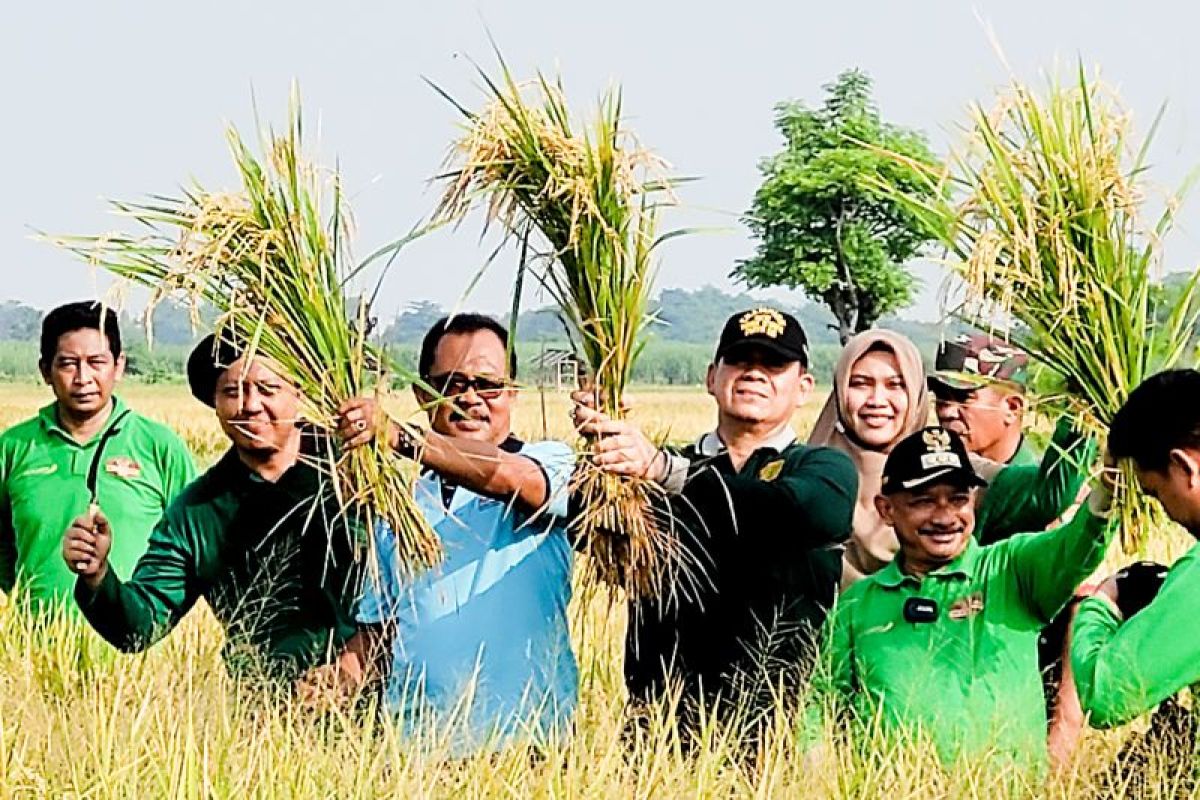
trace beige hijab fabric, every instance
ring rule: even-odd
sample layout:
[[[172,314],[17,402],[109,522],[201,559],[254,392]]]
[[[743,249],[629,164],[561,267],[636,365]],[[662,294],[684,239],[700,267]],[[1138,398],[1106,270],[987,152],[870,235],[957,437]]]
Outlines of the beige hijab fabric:
[[[924,368],[919,351],[909,339],[896,332],[878,329],[861,333],[848,340],[836,364],[832,392],[817,420],[809,439],[809,445],[830,446],[846,452],[855,464],[860,479],[850,538],[846,544],[843,562],[842,588],[883,567],[894,558],[899,546],[894,531],[879,517],[873,501],[880,489],[883,467],[892,445],[928,424],[930,409]],[[865,446],[854,436],[845,402],[852,367],[869,351],[880,349],[891,352],[895,357],[908,392],[908,408],[899,436],[883,450]]]

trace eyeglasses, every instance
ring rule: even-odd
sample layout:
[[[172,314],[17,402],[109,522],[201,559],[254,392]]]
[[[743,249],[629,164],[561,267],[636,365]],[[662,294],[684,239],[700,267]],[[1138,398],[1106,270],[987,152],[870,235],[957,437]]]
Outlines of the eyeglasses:
[[[487,400],[495,400],[512,385],[508,380],[481,376],[471,376],[455,372],[443,374],[427,376],[425,379],[429,386],[446,396],[450,397],[463,395],[472,390],[481,398]]]

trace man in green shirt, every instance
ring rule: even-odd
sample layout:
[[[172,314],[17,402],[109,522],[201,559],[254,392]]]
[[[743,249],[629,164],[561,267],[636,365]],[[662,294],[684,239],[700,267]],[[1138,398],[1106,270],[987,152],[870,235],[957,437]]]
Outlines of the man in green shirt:
[[[935,355],[935,370],[927,379],[940,425],[960,436],[977,470],[989,483],[977,510],[976,535],[983,544],[992,544],[1016,533],[1042,529],[1059,519],[1079,497],[1095,454],[1094,442],[1078,434],[1069,419],[1061,419],[1056,426],[1049,448],[1043,455],[1023,433],[1029,355],[1001,339],[981,334],[968,334],[942,344]]]
[[[237,349],[223,340],[218,347],[211,335],[199,344],[188,359],[188,379],[193,396],[212,407],[233,447],[210,470],[188,486],[169,508],[151,536],[145,553],[130,572],[122,572],[109,559],[111,548],[124,534],[104,512],[77,517],[63,540],[63,559],[78,576],[73,594],[86,619],[108,642],[125,651],[141,651],[167,634],[201,597],[205,599],[226,632],[225,659],[236,671],[249,670],[285,680],[332,658],[355,631],[353,608],[362,584],[357,549],[362,542],[356,525],[341,511],[325,478],[300,457],[319,448],[298,424],[300,397],[296,389],[279,376],[266,361],[256,358],[246,364]]]
[[[1029,359],[1026,353],[1003,340],[981,334],[965,334],[952,341],[943,342],[936,353],[934,372],[928,377],[928,386],[934,396],[936,412],[940,425],[960,436],[968,451],[994,462],[1007,465],[1036,465],[1040,459],[1023,434],[1023,419],[1026,406],[1025,383]]]
[[[1071,659],[1082,705],[1094,727],[1109,727],[1122,724],[1150,710],[1180,690],[1200,682],[1200,545],[1195,545],[1174,563],[1156,596],[1142,609],[1121,593],[1116,576],[1104,582],[1093,596],[1080,603],[1072,630]],[[1170,518],[1200,540],[1200,372],[1190,369],[1166,371],[1147,379],[1132,392],[1111,423],[1108,448],[1112,458],[1132,460],[1141,489],[1157,500]]]
[[[1043,626],[1068,602],[1077,584],[1101,562],[1108,544],[1108,491],[1099,487],[1070,523],[1050,531],[1017,535],[995,545],[981,546],[972,536],[975,520],[974,492],[982,484],[959,437],[943,428],[932,426],[899,442],[887,459],[877,510],[895,529],[902,549],[891,565],[846,589],[829,617],[816,689],[836,707],[855,710],[862,721],[877,721],[887,733],[929,736],[944,761],[985,756],[1020,765],[1040,767],[1046,758],[1045,708],[1037,661],[1037,637]],[[816,734],[818,713],[808,719],[807,734]]]
[[[0,591],[9,592],[18,586],[24,599],[37,611],[67,604],[75,578],[59,556],[62,534],[73,519],[95,502],[122,532],[109,557],[120,570],[129,570],[145,550],[148,538],[170,501],[195,477],[194,465],[185,445],[173,431],[127,408],[113,393],[126,365],[116,313],[96,302],[77,302],[54,308],[42,322],[39,368],[56,399],[35,416],[0,433]]]

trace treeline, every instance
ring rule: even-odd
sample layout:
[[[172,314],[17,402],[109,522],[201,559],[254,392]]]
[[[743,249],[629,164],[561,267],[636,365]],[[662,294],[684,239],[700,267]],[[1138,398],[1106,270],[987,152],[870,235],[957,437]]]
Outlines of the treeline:
[[[702,384],[722,325],[734,313],[765,302],[750,295],[727,293],[711,286],[695,290],[666,289],[661,292],[648,344],[633,373],[637,383],[681,386]],[[130,374],[148,382],[181,381],[189,349],[209,328],[212,318],[202,318],[196,330],[186,309],[165,304],[156,309],[153,320],[153,347],[148,346],[144,323],[125,312],[121,320]],[[37,343],[43,311],[16,301],[0,302],[0,379],[37,379]],[[531,367],[546,350],[573,350],[566,326],[552,308],[537,308],[520,313],[516,325],[518,353],[525,366],[522,377],[530,383],[550,380]],[[415,370],[419,343],[428,328],[447,311],[435,303],[418,301],[389,320],[376,322],[380,337],[398,363]],[[839,348],[833,316],[822,306],[809,302],[793,305],[770,302],[798,316],[809,337],[813,371],[822,382],[829,379]],[[892,318],[883,320],[880,326],[895,329],[912,338],[930,360],[940,338],[961,328]],[[509,324],[508,314],[501,316],[503,323]]]

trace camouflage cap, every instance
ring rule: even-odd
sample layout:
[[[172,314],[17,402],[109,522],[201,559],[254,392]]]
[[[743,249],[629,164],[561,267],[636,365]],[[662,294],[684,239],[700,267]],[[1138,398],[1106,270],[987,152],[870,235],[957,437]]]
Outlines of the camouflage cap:
[[[1029,358],[1025,352],[1004,340],[982,334],[964,334],[951,341],[945,341],[939,347],[935,360],[935,373],[929,377],[929,387],[936,392],[940,387],[954,391],[970,391],[995,382],[1003,382],[1023,388],[1027,378]]]

